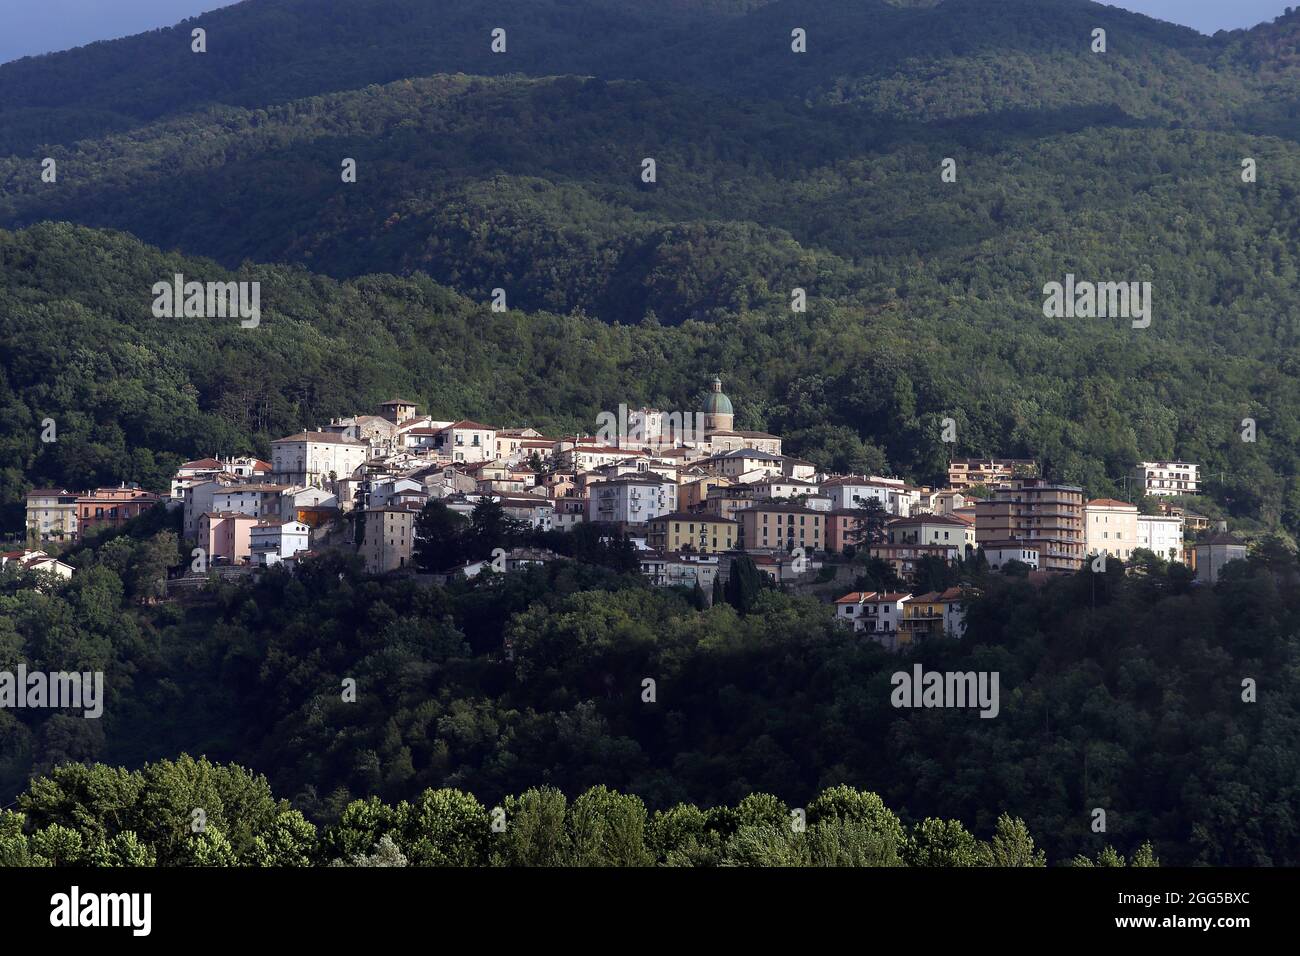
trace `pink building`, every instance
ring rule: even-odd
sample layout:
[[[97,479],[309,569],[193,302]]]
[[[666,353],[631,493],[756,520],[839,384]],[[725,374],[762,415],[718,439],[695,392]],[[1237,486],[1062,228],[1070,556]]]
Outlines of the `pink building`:
[[[199,518],[198,539],[200,546],[205,548],[209,563],[221,557],[232,563],[248,562],[251,552],[251,532],[259,521],[258,517],[237,512],[209,512]]]

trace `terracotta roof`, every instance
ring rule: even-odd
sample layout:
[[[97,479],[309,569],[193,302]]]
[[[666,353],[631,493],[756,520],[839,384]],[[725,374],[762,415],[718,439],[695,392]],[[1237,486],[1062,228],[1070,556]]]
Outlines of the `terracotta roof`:
[[[75,494],[65,489],[41,488],[35,488],[26,493],[26,497],[39,497],[66,496]]]
[[[468,420],[459,420],[446,427],[450,429],[483,430],[492,431],[496,431],[495,427]]]
[[[400,399],[391,399],[387,401],[379,403],[379,407],[382,407],[398,405],[416,405],[417,403],[408,400]]]
[[[962,593],[960,588],[954,587],[949,588],[942,592],[929,592],[925,594],[911,597],[908,599],[908,603],[950,603],[962,599]]]
[[[197,460],[185,462],[179,467],[182,469],[216,468],[223,467],[221,462],[213,458],[206,458]]]
[[[1086,504],[1087,507],[1106,507],[1111,508],[1115,507],[1126,508],[1130,508],[1136,511],[1138,506],[1127,502],[1106,498],[1090,499]]]

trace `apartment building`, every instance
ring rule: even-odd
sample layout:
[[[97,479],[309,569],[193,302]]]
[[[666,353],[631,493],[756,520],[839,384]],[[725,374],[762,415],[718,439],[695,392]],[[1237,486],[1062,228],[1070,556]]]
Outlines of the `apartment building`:
[[[77,535],[82,537],[95,530],[105,527],[117,527],[161,503],[160,495],[123,485],[117,488],[100,488],[77,497],[76,501],[77,517]]]
[[[1104,555],[1127,561],[1138,546],[1138,513],[1136,505],[1113,499],[1091,499],[1084,506],[1085,526],[1085,550],[1088,555]]]
[[[976,542],[982,546],[984,542],[1026,541],[1038,546],[1041,570],[1074,571],[1082,566],[1085,553],[1084,500],[1081,487],[1053,483],[1041,478],[1010,479],[998,487],[993,498],[981,500],[976,504]]]
[[[950,462],[948,472],[948,484],[951,489],[960,490],[977,485],[992,487],[1015,478],[1030,478],[1039,476],[1039,467],[1036,461],[1029,459],[1012,459],[993,458],[989,459],[955,459]]]
[[[36,488],[26,494],[26,526],[29,539],[38,540],[69,541],[76,539],[78,527],[77,495],[65,489]]]
[[[1184,518],[1180,515],[1138,515],[1137,520],[1137,547],[1152,551],[1165,560],[1182,562],[1184,558]]]
[[[325,482],[351,478],[356,470],[366,463],[368,456],[368,445],[339,433],[316,431],[298,433],[272,442],[272,477],[275,482],[307,486],[325,487]]]
[[[1191,463],[1172,461],[1149,461],[1140,463],[1133,468],[1132,476],[1139,490],[1146,495],[1160,496],[1199,495],[1199,465]]]
[[[648,524],[647,544],[650,549],[660,552],[677,552],[688,550],[703,553],[715,553],[735,549],[739,524],[734,520],[706,514],[681,512],[655,517]]]
[[[832,497],[832,510],[864,508],[870,500],[875,500],[891,515],[907,517],[920,505],[921,494],[918,489],[907,487],[902,479],[873,476],[841,476],[825,480],[821,484],[821,492]]]
[[[591,485],[589,492],[589,521],[641,525],[662,514],[670,514],[677,511],[677,487],[676,483],[652,474],[622,476]]]
[[[826,541],[825,528],[827,514],[795,504],[778,502],[752,502],[750,506],[735,513],[740,525],[739,547],[748,550],[790,550],[801,547],[807,552],[824,550]]]

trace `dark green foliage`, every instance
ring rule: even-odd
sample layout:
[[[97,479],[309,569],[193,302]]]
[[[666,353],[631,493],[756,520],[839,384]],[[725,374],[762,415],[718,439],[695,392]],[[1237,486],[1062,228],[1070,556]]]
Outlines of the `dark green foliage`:
[[[1182,566],[1149,562],[1128,576],[1120,562],[1042,584],[966,569],[974,586],[964,641],[931,640],[911,653],[893,655],[836,624],[827,606],[764,589],[743,617],[726,601],[701,613],[686,594],[653,591],[634,576],[566,561],[444,589],[362,576],[344,556],[324,554],[293,575],[274,569],[253,586],[223,586],[199,604],[142,606],[123,588],[109,545],[81,555],[78,576],[48,592],[10,589],[0,597],[0,665],[105,670],[107,707],[99,720],[32,710],[0,709],[0,795],[11,801],[37,776],[71,760],[128,766],[196,750],[255,769],[313,823],[356,818],[329,846],[330,859],[372,855],[385,832],[411,861],[441,858],[381,812],[344,809],[372,795],[410,814],[456,845],[455,860],[528,859],[573,853],[629,859],[627,828],[641,826],[658,859],[717,862],[731,838],[746,860],[856,859],[946,865],[970,861],[970,834],[992,834],[1002,813],[1022,817],[1054,861],[1098,854],[1107,842],[1128,855],[1147,840],[1172,864],[1288,865],[1300,859],[1300,827],[1288,810],[1298,768],[1285,757],[1296,734],[1300,562],[1274,542],[1249,561],[1227,567],[1217,588],[1192,587]],[[467,790],[490,811],[540,781],[572,797],[602,785],[643,800],[650,818],[625,808],[616,827],[545,836],[543,810],[528,842],[482,848],[482,813],[458,797],[419,798],[426,791]],[[249,822],[278,820],[279,811],[235,809],[265,797],[193,767],[175,787],[163,817],[200,798],[216,828],[201,852],[219,860],[249,858],[258,835]],[[899,710],[890,706],[890,674],[918,663],[935,670],[999,672],[1001,712],[992,721],[961,710]],[[186,849],[143,819],[129,828],[163,860],[191,860]],[[691,802],[713,807],[706,833],[683,817],[666,832],[652,812]],[[835,786],[877,791],[908,827],[930,818],[963,822],[901,836],[880,803]],[[293,857],[302,823],[286,817],[258,853]],[[96,800],[129,804],[137,784],[96,782]],[[792,843],[778,821],[806,806],[808,831]],[[46,801],[50,825],[84,827],[72,809]],[[1014,828],[1003,835],[1002,857],[1032,858]],[[114,834],[82,834],[80,850],[55,840],[48,852],[74,855]],[[1105,842],[1088,826],[1097,805],[1113,809]],[[1257,703],[1241,699],[1247,677],[1258,683]],[[356,680],[356,702],[342,700],[343,680]],[[647,676],[657,683],[655,703],[642,699]]]

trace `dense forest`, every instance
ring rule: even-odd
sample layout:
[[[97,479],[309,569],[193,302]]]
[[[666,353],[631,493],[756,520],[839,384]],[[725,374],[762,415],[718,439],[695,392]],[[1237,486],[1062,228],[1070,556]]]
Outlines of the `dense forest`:
[[[791,809],[770,794],[751,794],[732,807],[701,809],[686,803],[649,814],[642,800],[599,785],[572,799],[552,787],[532,788],[489,809],[468,793],[453,789],[430,790],[391,806],[375,798],[352,802],[332,825],[320,829],[285,801],[275,801],[265,779],[234,765],[220,766],[185,756],[127,773],[100,765],[69,764],[36,781],[18,802],[20,810],[0,810],[0,866],[219,866],[297,867],[319,865],[366,867],[437,866],[672,866],[677,867],[758,866],[1042,867],[1048,862],[1022,821],[1002,815],[989,840],[979,840],[955,820],[927,819],[909,828],[873,794],[840,785],[820,793],[804,808]],[[1080,855],[1067,862],[1073,866],[1160,866],[1150,844],[1143,844],[1128,860],[1108,845],[1093,856]]]
[[[572,797],[601,785],[639,799],[651,811],[732,806],[759,792],[804,808],[824,789],[843,785],[877,794],[911,828],[930,818],[957,820],[971,833],[988,838],[1004,814],[1022,819],[1053,863],[1113,850],[1129,856],[1149,841],[1164,864],[1289,865],[1300,863],[1299,766],[1293,744],[1300,727],[1300,667],[1294,635],[1300,627],[1300,561],[1281,541],[1261,548],[1213,588],[1195,586],[1187,569],[1146,556],[1128,575],[1120,562],[1044,584],[969,569],[968,635],[962,640],[933,640],[898,656],[838,625],[826,603],[767,589],[737,607],[725,600],[703,610],[689,592],[649,589],[637,573],[568,561],[442,588],[363,576],[347,555],[325,554],[293,575],[276,569],[251,585],[222,585],[195,599],[154,604],[158,580],[178,558],[176,533],[157,514],[69,556],[79,571],[69,583],[37,590],[12,573],[0,582],[0,667],[23,659],[33,670],[103,670],[107,703],[99,720],[50,711],[0,710],[0,801],[19,800],[31,776],[56,774],[61,764],[100,762],[129,769],[186,752],[249,767],[314,824],[331,825],[358,799],[414,800],[426,790],[461,789],[490,807],[534,787],[552,787]],[[919,663],[932,670],[999,672],[1001,707],[996,720],[962,709],[898,709],[891,704],[891,675]],[[1090,829],[1096,807],[1107,811],[1106,833]]]

